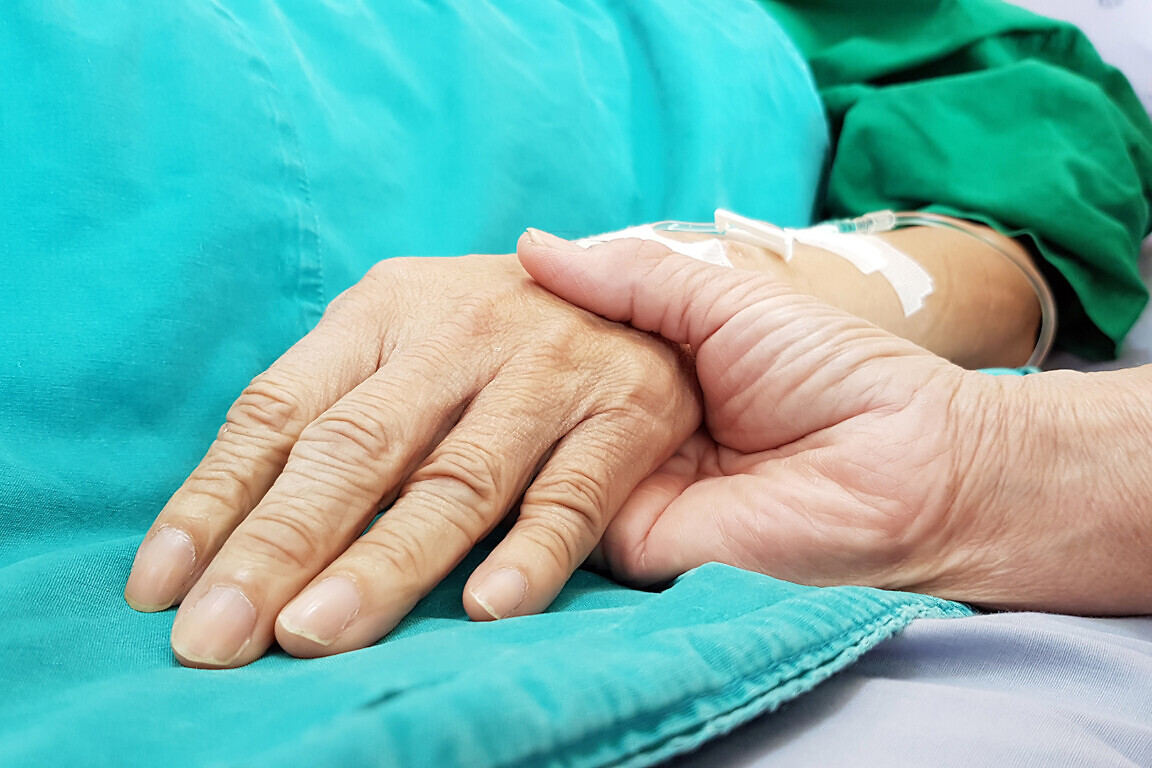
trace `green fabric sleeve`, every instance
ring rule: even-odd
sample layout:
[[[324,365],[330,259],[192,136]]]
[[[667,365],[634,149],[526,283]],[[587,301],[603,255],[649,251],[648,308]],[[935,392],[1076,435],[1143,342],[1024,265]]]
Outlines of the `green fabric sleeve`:
[[[822,215],[847,217],[879,209],[930,209],[984,222],[1013,237],[1027,236],[1059,301],[1059,346],[1091,358],[1112,357],[1149,298],[1136,267],[1140,242],[1152,226],[1152,124],[1124,76],[1102,62],[1086,38],[1073,26],[1044,18],[996,0],[763,0],[808,58],[828,112],[835,143]]]

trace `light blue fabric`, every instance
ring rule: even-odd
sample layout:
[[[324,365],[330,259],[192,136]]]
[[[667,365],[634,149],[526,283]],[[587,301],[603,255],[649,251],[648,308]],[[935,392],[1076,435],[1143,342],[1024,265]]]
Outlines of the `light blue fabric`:
[[[1031,366],[1016,368],[989,368],[981,369],[982,372],[990,375],[1003,376],[1022,376],[1029,375],[1040,372],[1041,369]]]
[[[380,257],[509,250],[526,225],[579,236],[662,218],[707,219],[718,205],[784,224],[804,225],[814,207],[829,141],[818,100],[798,54],[760,6],[741,0],[502,2],[179,0],[155,3],[4,0],[0,19],[0,501],[0,764],[509,765],[560,762],[573,765],[648,764],[694,744],[806,690],[918,615],[960,615],[964,608],[927,598],[854,589],[805,589],[723,567],[701,568],[662,593],[637,592],[579,573],[546,616],[472,625],[459,608],[462,572],[450,577],[387,641],[364,651],[318,661],[297,661],[276,653],[238,671],[206,672],[177,667],[167,644],[172,614],[137,615],[120,598],[133,550],[165,499],[197,462],[238,390],[315,322],[326,303]]]
[[[919,616],[961,616],[964,609],[935,599],[856,588],[808,589],[717,564],[697,569],[660,594],[627,590],[588,573],[578,573],[548,615],[479,624],[468,621],[460,607],[461,571],[445,582],[384,643],[359,652],[304,662],[276,653],[235,671],[204,671],[179,668],[166,648],[172,615],[134,614],[118,596],[136,539],[127,539],[8,566],[0,590],[5,632],[0,644],[5,695],[0,702],[0,765],[13,766],[51,763],[116,765],[391,766],[648,765],[703,742],[813,687]]]

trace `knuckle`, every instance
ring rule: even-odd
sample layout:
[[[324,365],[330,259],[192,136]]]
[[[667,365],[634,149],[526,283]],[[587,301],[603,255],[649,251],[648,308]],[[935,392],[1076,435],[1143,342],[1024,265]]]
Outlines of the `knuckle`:
[[[374,312],[392,306],[404,306],[410,302],[410,297],[425,295],[429,282],[427,259],[408,257],[396,257],[379,261],[369,268],[364,277],[346,291],[346,304],[364,307]]]
[[[406,490],[402,498],[410,504],[408,508],[426,535],[442,543],[457,541],[468,547],[482,537],[495,521],[492,509],[460,502],[459,498],[444,494],[441,486],[423,485]]]
[[[346,328],[353,325],[353,319],[367,315],[371,310],[371,304],[365,291],[359,290],[354,286],[343,291],[330,301],[324,310],[320,323],[324,326],[335,326],[341,328]]]
[[[395,346],[397,330],[405,327],[405,307],[411,302],[409,297],[421,294],[421,286],[411,279],[406,285],[398,276],[404,271],[386,261],[372,267],[364,278],[335,297],[327,306],[319,324],[310,335],[322,333],[323,339],[312,339],[318,344],[334,344],[344,348],[358,347],[366,353],[372,349],[380,350],[374,365],[377,369]]]
[[[291,507],[280,511],[269,511],[250,521],[246,528],[241,528],[244,537],[237,543],[241,549],[265,562],[271,562],[286,568],[296,570],[308,570],[320,563],[323,544],[331,540],[331,525],[298,507]]]
[[[566,563],[577,563],[582,560],[586,549],[598,539],[604,528],[608,506],[607,489],[599,482],[586,474],[571,471],[534,485],[525,495],[519,526],[528,538],[532,539]]]
[[[234,434],[268,440],[270,436],[280,437],[300,420],[303,409],[300,399],[293,387],[273,374],[266,372],[253,379],[228,411],[225,423],[218,436],[222,439]]]
[[[501,499],[501,488],[502,463],[490,450],[471,442],[457,442],[449,449],[440,451],[413,475],[409,492],[432,495],[450,500],[462,508],[476,510],[489,510],[497,506]]]
[[[603,345],[595,343],[594,328],[602,321],[581,310],[565,307],[560,311],[552,312],[541,325],[537,353],[551,362],[565,364],[571,368],[575,368],[590,354],[598,356],[603,351],[595,348]]]
[[[255,494],[242,470],[227,458],[217,458],[199,467],[185,482],[181,492],[194,495],[224,509],[246,513],[254,507],[256,502]]]
[[[561,570],[570,571],[582,562],[586,554],[586,549],[582,544],[582,537],[575,530],[570,521],[549,517],[537,517],[522,517],[516,526],[515,531],[518,537],[533,544],[541,551],[548,555]]]
[[[567,359],[579,378],[592,387],[587,391],[598,409],[618,409],[645,414],[645,419],[650,420],[650,415],[666,416],[670,411],[682,407],[695,391],[692,372],[677,348],[659,339],[640,334],[630,329],[611,329],[618,332],[602,335],[596,344],[588,345],[587,340],[575,338],[566,342],[553,341],[547,350],[550,359]]]
[[[397,257],[399,258],[385,259],[377,262],[368,269],[364,277],[357,285],[358,286],[381,282],[391,284],[411,268],[414,260],[410,257]],[[357,290],[355,285],[352,290]]]
[[[393,441],[391,437],[391,422],[382,410],[385,406],[375,404],[371,407],[349,404],[332,408],[303,431],[294,450],[294,457],[302,458],[320,466],[349,469],[374,467],[390,456],[393,450]]]
[[[409,526],[399,525],[391,525],[368,536],[361,538],[358,544],[361,558],[377,570],[390,570],[410,577],[424,572],[433,558],[425,539]]]
[[[551,514],[558,514],[571,518],[589,530],[599,531],[609,502],[608,491],[603,482],[589,474],[573,469],[556,470],[541,478],[526,492],[525,505],[540,506],[544,510],[552,510]]]

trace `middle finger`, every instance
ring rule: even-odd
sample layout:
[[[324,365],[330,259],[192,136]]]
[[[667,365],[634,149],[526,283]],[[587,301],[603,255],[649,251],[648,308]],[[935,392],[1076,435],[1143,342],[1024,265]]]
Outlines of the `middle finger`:
[[[577,410],[565,421],[558,405],[567,399],[561,393],[572,384],[559,384],[543,396],[510,377],[499,378],[476,397],[453,430],[408,480],[394,505],[357,541],[281,612],[275,631],[281,647],[296,656],[313,657],[364,647],[383,637],[500,522],[535,473],[541,459],[580,416]]]
[[[437,380],[440,363],[426,348],[421,354],[408,354],[394,361],[348,394],[302,432],[278,480],[246,519],[232,533],[181,604],[172,631],[172,646],[181,662],[192,666],[213,667],[241,665],[259,657],[272,642],[274,617],[305,584],[349,545],[378,509],[381,501],[406,478],[455,422],[462,407],[485,382],[475,372],[473,379]]]

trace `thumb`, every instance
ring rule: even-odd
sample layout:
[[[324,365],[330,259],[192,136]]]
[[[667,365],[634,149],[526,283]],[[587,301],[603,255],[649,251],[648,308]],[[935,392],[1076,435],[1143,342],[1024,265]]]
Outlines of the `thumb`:
[[[691,259],[651,240],[619,239],[584,248],[536,230],[530,230],[519,240],[518,253],[522,266],[538,283],[567,301],[602,316],[692,347],[696,355],[697,375],[705,397],[709,430],[718,441],[742,451],[763,450],[783,445],[811,432],[837,424],[874,407],[906,403],[923,380],[945,363],[915,345],[795,289],[768,274],[716,266]]]
[[[677,253],[658,242],[631,238],[608,241],[585,248],[538,230],[529,229],[518,242],[518,256],[523,267],[537,282],[564,300],[612,320],[630,324],[635,328],[656,333],[673,342],[690,345],[695,349],[738,313],[761,302],[790,292],[786,285],[759,275],[705,263]]]

